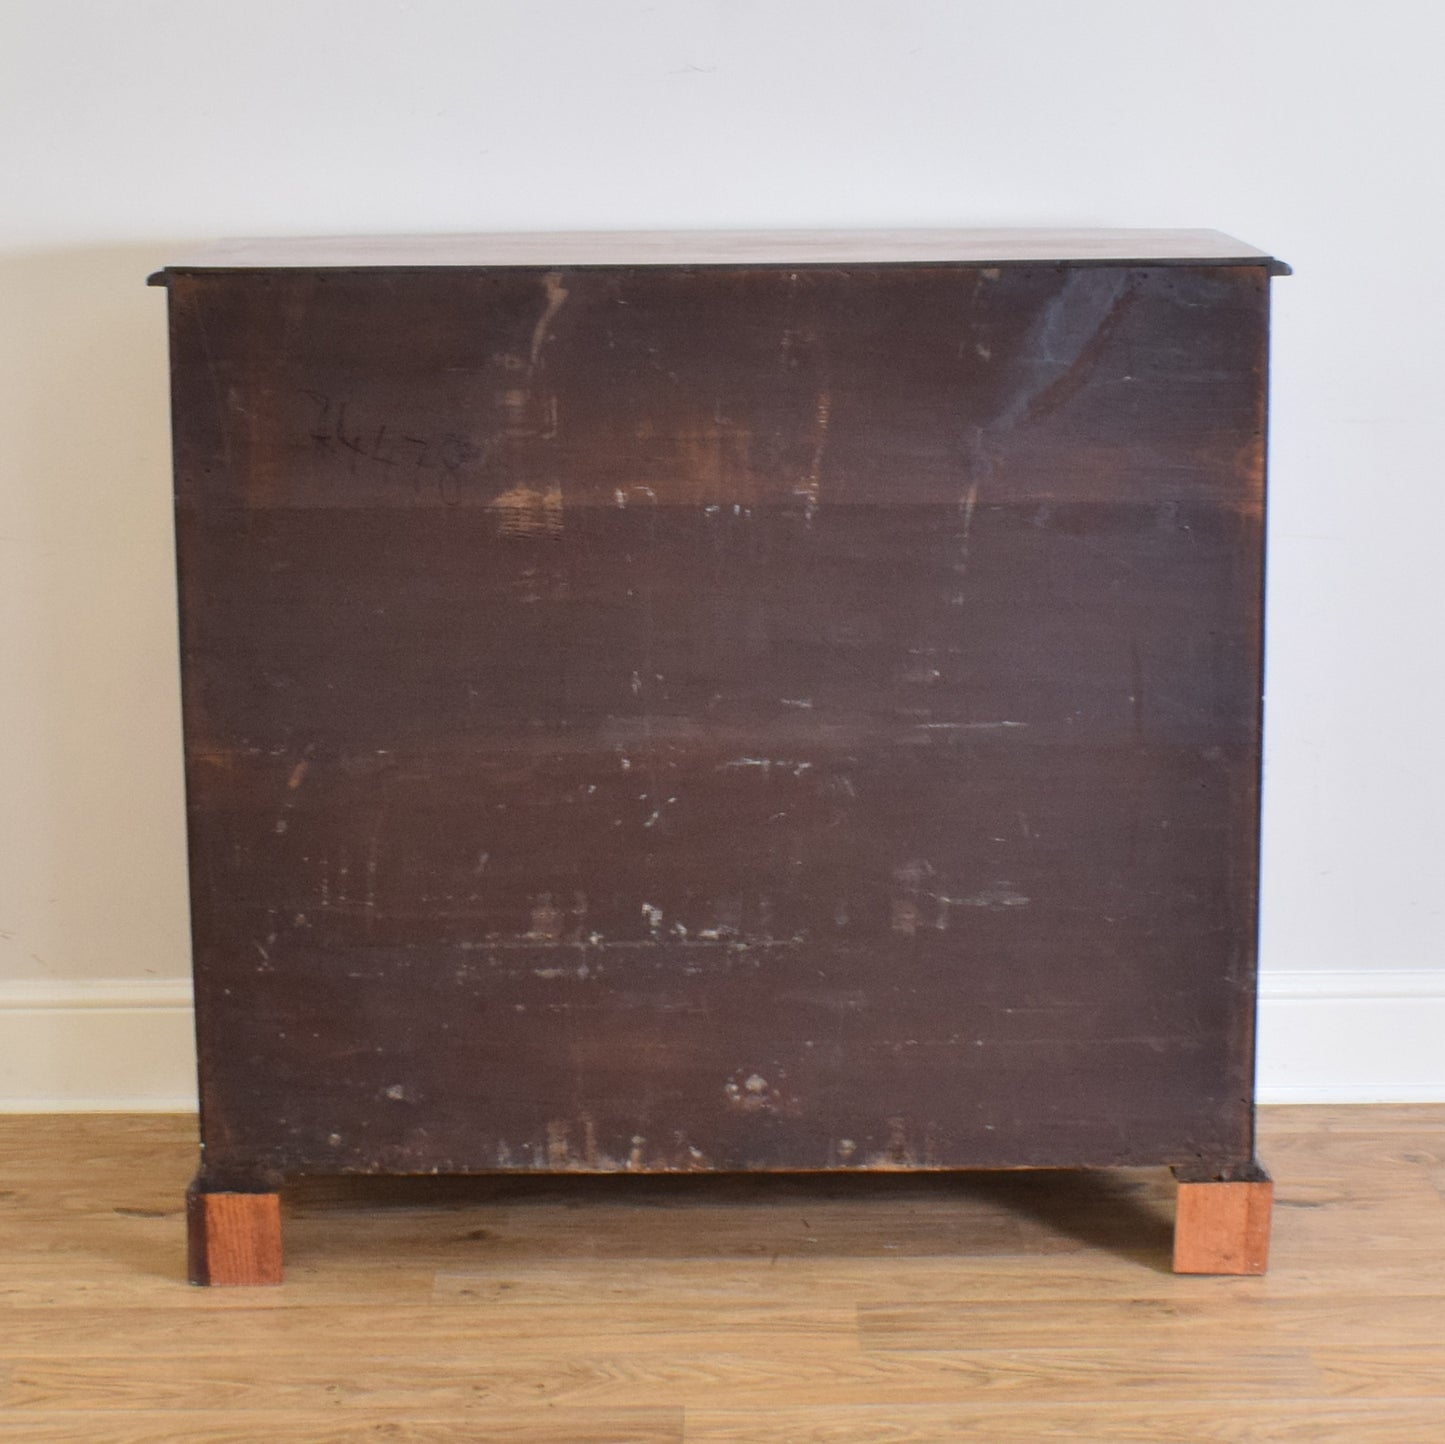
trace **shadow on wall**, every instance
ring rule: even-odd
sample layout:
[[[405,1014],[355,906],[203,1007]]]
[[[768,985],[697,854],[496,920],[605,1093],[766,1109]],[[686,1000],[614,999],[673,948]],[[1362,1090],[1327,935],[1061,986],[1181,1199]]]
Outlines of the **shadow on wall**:
[[[0,461],[0,819],[0,981],[182,976],[189,968],[173,559],[164,292],[145,286],[146,276],[184,248],[175,242],[0,256],[0,413],[5,428]]]

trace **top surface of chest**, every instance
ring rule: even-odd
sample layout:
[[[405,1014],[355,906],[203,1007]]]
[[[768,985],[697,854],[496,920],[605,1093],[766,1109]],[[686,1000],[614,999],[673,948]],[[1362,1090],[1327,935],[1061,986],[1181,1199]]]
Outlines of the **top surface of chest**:
[[[1220,232],[1211,230],[979,228],[969,229],[842,231],[686,231],[462,234],[456,235],[319,237],[220,241],[174,263],[167,272],[250,269],[373,269],[676,265],[870,265],[944,263],[972,265],[1043,264],[1263,264],[1279,275],[1288,269],[1265,252]]]

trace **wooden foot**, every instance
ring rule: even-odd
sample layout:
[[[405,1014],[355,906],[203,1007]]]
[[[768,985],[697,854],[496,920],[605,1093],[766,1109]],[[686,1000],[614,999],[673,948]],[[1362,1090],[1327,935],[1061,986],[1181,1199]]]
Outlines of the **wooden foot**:
[[[272,1285],[282,1283],[282,1242],[278,1193],[206,1192],[193,1184],[187,1194],[189,1282],[204,1286]]]
[[[1174,1243],[1173,1270],[1183,1274],[1263,1275],[1267,1268],[1274,1185],[1265,1171],[1255,1167],[1246,1179],[1224,1181],[1179,1179]]]

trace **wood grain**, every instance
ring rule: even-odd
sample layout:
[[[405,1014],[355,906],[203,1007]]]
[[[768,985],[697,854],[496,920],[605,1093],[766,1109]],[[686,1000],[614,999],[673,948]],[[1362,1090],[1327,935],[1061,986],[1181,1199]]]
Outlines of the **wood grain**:
[[[1226,1412],[1194,1401],[1165,1408],[1152,1404],[1113,1404],[1094,1408],[1081,1404],[1043,1409],[1014,1410],[973,1406],[876,1406],[865,1410],[828,1406],[777,1411],[768,1418],[768,1437],[792,1444],[936,1444],[960,1438],[999,1441],[1067,1440],[1087,1444],[1288,1444],[1417,1444],[1440,1437],[1445,1421],[1445,1404],[1410,1401],[1373,1406],[1355,1405],[1321,1409],[1313,1403],[1254,1403],[1245,1410]],[[749,1410],[688,1411],[686,1438],[690,1444],[749,1444],[757,1438],[758,1416]]]
[[[319,1180],[287,1190],[292,1258],[283,1288],[198,1291],[184,1282],[182,1189],[195,1153],[193,1117],[0,1118],[0,1441],[249,1444],[256,1439],[572,1442],[812,1441],[1077,1440],[1186,1444],[1420,1444],[1445,1436],[1445,1205],[1431,1182],[1445,1148],[1445,1107],[1261,1110],[1261,1146],[1276,1166],[1274,1271],[1267,1277],[1179,1276],[1170,1272],[1174,1184],[1166,1170],[944,1178]]]
[[[308,1444],[354,1444],[359,1437],[380,1437],[392,1444],[458,1444],[458,1440],[503,1444],[677,1444],[684,1438],[681,1409],[567,1410],[538,1406],[521,1415],[501,1419],[490,1413],[462,1423],[454,1417],[427,1419],[413,1415],[385,1419],[358,1433],[358,1421],[327,1407],[237,1414],[217,1409],[201,1409],[185,1415],[186,1434],[176,1434],[177,1415],[166,1411],[140,1410],[120,1414],[100,1411],[68,1411],[64,1413],[17,1412],[0,1419],[0,1437],[54,1444],[93,1441],[97,1444],[176,1444],[178,1438],[210,1444],[256,1444],[257,1439],[304,1440]]]
[[[207,1192],[192,1187],[186,1198],[190,1282],[210,1286],[251,1286],[280,1284],[283,1276],[280,1199],[278,1194]]]
[[[1174,1270],[1183,1274],[1260,1275],[1267,1271],[1274,1184],[1267,1178],[1249,1181],[1179,1182],[1174,1240]]]
[[[952,1350],[984,1334],[1003,1348],[1056,1350],[1069,1347],[1080,1338],[1114,1338],[1120,1330],[1137,1329],[1152,1340],[1151,1350],[1201,1335],[1285,1346],[1306,1340],[1340,1347],[1362,1336],[1392,1348],[1434,1334],[1445,1336],[1445,1298],[1437,1296],[1390,1299],[1362,1296],[1275,1300],[1264,1297],[1219,1296],[1190,1300],[1175,1296],[1152,1296],[1142,1289],[1135,1298],[1114,1300],[1081,1299],[1053,1313],[1033,1303],[980,1303],[967,1299],[941,1303],[864,1306],[859,1309],[860,1338],[866,1348]]]
[[[498,1358],[460,1350],[448,1357],[441,1341],[429,1357],[400,1359],[385,1353],[306,1352],[285,1366],[279,1382],[247,1355],[174,1360],[162,1378],[136,1371],[133,1358],[25,1361],[0,1395],[6,1409],[161,1408],[188,1411],[219,1407],[252,1411],[291,1405],[303,1410],[324,1397],[341,1409],[462,1413],[543,1402],[571,1408],[620,1408],[670,1390],[684,1391],[693,1408],[728,1408],[741,1396],[757,1405],[950,1403],[963,1396],[995,1397],[1013,1402],[1103,1401],[1125,1392],[1132,1398],[1267,1398],[1313,1388],[1317,1374],[1305,1349],[1159,1350],[1142,1361],[1137,1348],[1081,1348],[1044,1353],[980,1348],[951,1354],[852,1354],[835,1346],[820,1351],[785,1349],[768,1358],[739,1333],[731,1346],[697,1352],[686,1334],[668,1351],[634,1351],[598,1333],[560,1349],[521,1345]]]

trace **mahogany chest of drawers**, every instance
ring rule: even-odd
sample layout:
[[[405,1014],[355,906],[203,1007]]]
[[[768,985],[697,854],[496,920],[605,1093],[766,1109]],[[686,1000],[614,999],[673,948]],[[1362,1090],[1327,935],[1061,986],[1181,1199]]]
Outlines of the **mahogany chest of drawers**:
[[[1200,1272],[1262,1269],[1270,1194],[1254,1159],[1253,1080],[1267,332],[1270,257],[1213,232],[925,232],[892,234],[493,237],[230,245],[159,273],[169,293],[192,914],[204,1154],[191,1200],[193,1279],[214,1284],[279,1278],[278,1188],[299,1175],[517,1170],[835,1170],[1172,1165],[1183,1180],[1176,1264]]]

